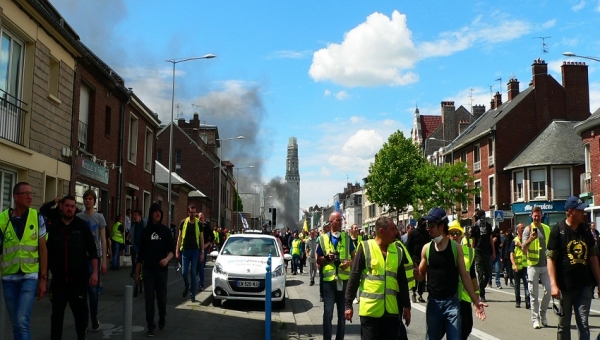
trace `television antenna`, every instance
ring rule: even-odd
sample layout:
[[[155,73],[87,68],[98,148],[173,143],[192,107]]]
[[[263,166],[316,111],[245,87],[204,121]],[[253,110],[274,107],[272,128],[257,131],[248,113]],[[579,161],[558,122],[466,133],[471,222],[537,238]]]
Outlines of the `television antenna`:
[[[551,38],[550,36],[546,36],[542,37],[541,36],[539,37],[534,37],[531,39],[541,39],[542,41],[542,53],[548,53],[548,46],[545,42],[545,40]]]

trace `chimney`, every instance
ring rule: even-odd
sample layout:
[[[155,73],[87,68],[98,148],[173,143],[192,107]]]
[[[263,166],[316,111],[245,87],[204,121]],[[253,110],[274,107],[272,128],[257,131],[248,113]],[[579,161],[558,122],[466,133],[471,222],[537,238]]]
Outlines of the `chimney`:
[[[533,87],[538,87],[540,81],[544,81],[545,80],[545,76],[547,76],[547,65],[545,61],[540,58],[534,60],[532,67],[533,83]]]
[[[519,93],[519,82],[516,78],[512,77],[509,81],[507,85],[508,85],[508,101],[512,101]]]
[[[492,110],[496,108],[495,106],[495,102],[493,97],[490,102],[490,109]]]
[[[474,105],[472,108],[472,113],[475,119],[479,118],[484,112],[485,114],[485,106],[483,105]]]
[[[455,109],[455,103],[452,101],[441,101],[442,125],[442,134],[443,132],[442,140],[453,140],[457,135],[456,127],[457,125]]]
[[[533,79],[532,79],[535,96],[535,116],[537,127],[541,132],[543,126],[553,118],[550,107],[550,103],[553,96],[558,96],[560,93],[554,93],[550,88],[552,79],[547,72],[547,65],[545,61],[539,58],[533,61],[532,70]]]
[[[501,94],[498,92],[494,95],[494,100],[493,98],[494,104],[494,108],[498,108],[502,103]]]
[[[590,114],[590,106],[588,71],[588,66],[583,62],[563,62],[561,67],[562,75],[562,83],[565,92],[566,106],[566,112],[568,116],[568,119],[579,120],[584,120],[588,118]]]
[[[467,120],[461,120],[459,123],[459,135],[463,133],[467,128],[470,124],[471,123]]]
[[[177,123],[178,126],[184,128],[186,127],[187,123],[185,122],[185,118],[181,117],[182,118],[178,118]]]
[[[190,122],[192,128],[199,128],[200,124],[199,117],[198,113],[194,113],[193,118]]]

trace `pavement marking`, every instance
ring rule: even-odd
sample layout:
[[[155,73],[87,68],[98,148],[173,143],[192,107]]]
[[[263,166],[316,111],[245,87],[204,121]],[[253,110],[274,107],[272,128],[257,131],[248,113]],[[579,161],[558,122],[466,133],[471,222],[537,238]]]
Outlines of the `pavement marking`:
[[[479,339],[486,340],[500,340],[500,339],[482,331],[475,328],[473,328],[471,334],[472,335],[478,337]],[[414,304],[414,303],[410,306],[414,309],[416,309],[424,313],[426,312],[426,307],[419,304]]]
[[[510,292],[506,290],[494,288],[486,288],[486,290],[489,290],[509,295],[514,296],[514,290],[511,292]],[[592,312],[596,314],[600,314],[600,310],[591,309],[590,307],[590,312]],[[541,298],[538,298],[538,301],[541,301]],[[513,288],[512,286],[511,288]]]

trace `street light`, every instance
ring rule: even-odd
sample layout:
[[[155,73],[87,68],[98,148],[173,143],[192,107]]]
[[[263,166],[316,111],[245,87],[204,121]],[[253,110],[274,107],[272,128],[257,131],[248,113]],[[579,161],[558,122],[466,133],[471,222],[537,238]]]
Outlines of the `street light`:
[[[239,189],[238,191],[239,185],[239,170],[242,169],[254,168],[253,164],[252,166],[248,166],[236,168],[233,169],[237,170],[236,181],[236,191],[239,198]],[[236,231],[239,230],[239,218],[236,217]],[[239,214],[239,199],[238,197],[236,209],[238,212]]]
[[[445,140],[436,138],[434,137],[430,137],[429,139],[448,143],[452,143],[452,141]],[[451,150],[451,164],[454,164],[454,160],[453,153],[454,145]],[[446,145],[445,148],[447,147]]]
[[[213,54],[206,54],[206,55],[199,57],[182,58],[165,60],[173,64],[172,79],[172,101],[171,110],[170,131],[169,154],[168,171],[169,169],[168,182],[168,220],[167,222],[170,228],[171,222],[171,201],[172,179],[171,180],[172,172],[172,159],[173,137],[174,106],[175,86],[175,69],[177,63],[200,59],[211,59],[217,56]]]
[[[562,55],[569,57],[574,57],[583,58],[600,62],[600,58],[586,56],[576,55],[575,53],[571,52],[563,52]]]
[[[221,227],[221,219],[220,221],[221,216],[222,194],[222,187],[221,182],[222,172],[221,174],[222,166],[222,154],[221,147],[219,146],[218,150],[219,166],[218,164],[219,170],[219,194],[218,215],[218,227]],[[243,139],[246,137],[242,136],[236,136],[238,137],[225,138],[221,139],[217,139],[217,141],[224,142],[222,141],[227,141],[239,139]]]

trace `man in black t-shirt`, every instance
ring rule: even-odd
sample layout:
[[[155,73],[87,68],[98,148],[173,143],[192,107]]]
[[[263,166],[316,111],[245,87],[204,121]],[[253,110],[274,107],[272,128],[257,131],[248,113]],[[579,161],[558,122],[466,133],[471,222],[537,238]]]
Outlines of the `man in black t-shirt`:
[[[424,218],[420,218],[417,227],[412,229],[409,233],[407,237],[406,247],[412,257],[413,263],[419,265],[421,258],[420,256],[423,246],[428,243],[431,239],[428,232],[426,228],[427,222]],[[425,302],[422,296],[425,286],[425,280],[417,281],[415,287],[412,288],[412,303],[421,302]],[[419,296],[417,301],[416,292]]]
[[[491,277],[492,271],[492,260],[494,260],[496,256],[492,238],[492,228],[490,224],[486,222],[485,211],[481,210],[477,210],[475,215],[476,223],[471,229],[470,235],[472,246],[475,250],[475,262],[480,290],[481,301],[486,302],[485,293],[485,289]]]
[[[548,242],[547,253],[548,261],[547,266],[550,279],[552,297],[558,300],[563,312],[559,314],[557,333],[558,339],[570,339],[570,331],[571,315],[574,310],[580,338],[590,339],[588,320],[590,307],[595,283],[600,284],[600,272],[594,240],[589,227],[584,220],[584,209],[589,206],[576,197],[570,196],[565,203],[566,219],[552,227]]]

